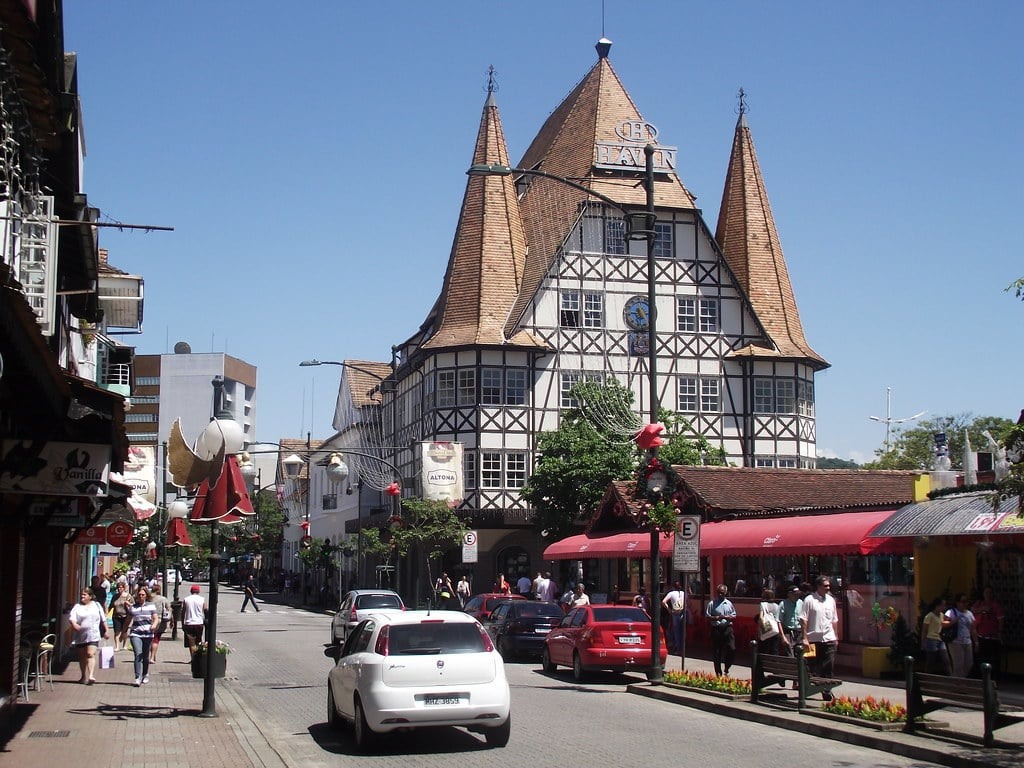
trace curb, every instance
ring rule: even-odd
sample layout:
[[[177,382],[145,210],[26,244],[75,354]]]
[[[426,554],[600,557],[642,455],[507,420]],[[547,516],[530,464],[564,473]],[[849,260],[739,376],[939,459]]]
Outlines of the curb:
[[[993,768],[997,766],[1021,766],[1022,756],[1019,748],[974,749],[959,742],[946,741],[937,736],[920,737],[898,732],[875,731],[854,726],[845,727],[830,721],[805,716],[795,710],[775,709],[768,705],[754,705],[747,702],[735,702],[648,683],[628,684],[627,692],[712,713],[791,730],[796,726],[801,732],[829,739],[954,768]],[[933,740],[936,745],[921,741],[922,737]]]

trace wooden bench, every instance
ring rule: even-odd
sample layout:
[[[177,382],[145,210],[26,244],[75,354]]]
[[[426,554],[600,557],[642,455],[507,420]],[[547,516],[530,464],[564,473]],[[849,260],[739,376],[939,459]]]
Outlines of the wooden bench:
[[[795,657],[758,653],[757,642],[753,641],[751,645],[752,654],[751,703],[757,703],[762,689],[778,683],[795,682],[798,690],[797,705],[798,709],[803,709],[806,705],[806,699],[817,693],[831,694],[832,689],[841,685],[842,680],[816,677],[809,674],[806,661],[803,657],[803,648],[798,646]]]
[[[928,713],[946,707],[957,707],[982,711],[984,726],[983,745],[990,748],[994,743],[994,730],[1024,721],[1024,712],[1017,707],[1000,706],[996,685],[991,676],[992,669],[989,663],[980,664],[982,679],[959,678],[916,672],[914,668],[915,658],[907,656],[905,660],[907,721],[905,732],[912,733],[922,726],[919,720]]]

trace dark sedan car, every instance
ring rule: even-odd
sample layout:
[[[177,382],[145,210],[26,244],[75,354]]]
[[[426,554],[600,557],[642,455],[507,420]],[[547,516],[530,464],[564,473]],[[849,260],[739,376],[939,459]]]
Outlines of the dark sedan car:
[[[525,600],[523,596],[499,593],[484,593],[473,596],[466,604],[463,611],[474,616],[477,620],[482,622],[486,620],[495,606],[504,601],[515,600]]]
[[[519,655],[539,658],[543,650],[545,638],[550,631],[561,622],[565,615],[560,606],[554,603],[519,600],[509,600],[498,603],[483,624],[501,655],[506,660]]]

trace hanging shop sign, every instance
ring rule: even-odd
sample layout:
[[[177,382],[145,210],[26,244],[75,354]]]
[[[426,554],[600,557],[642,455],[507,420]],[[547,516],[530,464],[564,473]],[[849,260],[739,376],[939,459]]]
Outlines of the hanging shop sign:
[[[107,497],[111,455],[110,445],[55,442],[42,442],[30,440],[4,440],[0,446],[0,492],[9,492],[43,495]]]
[[[424,499],[433,501],[460,502],[464,496],[462,470],[463,447],[461,443],[453,442],[420,442],[422,474],[421,479]]]

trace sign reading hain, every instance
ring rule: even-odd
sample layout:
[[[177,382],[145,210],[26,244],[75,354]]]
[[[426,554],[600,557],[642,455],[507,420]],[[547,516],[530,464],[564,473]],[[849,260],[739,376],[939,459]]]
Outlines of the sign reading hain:
[[[423,498],[427,500],[452,502],[456,503],[462,500],[464,496],[462,472],[462,463],[463,447],[461,443],[453,442],[420,442],[421,456]]]
[[[107,497],[111,452],[110,445],[37,441],[29,440],[4,440],[0,449],[0,491],[44,495]]]

